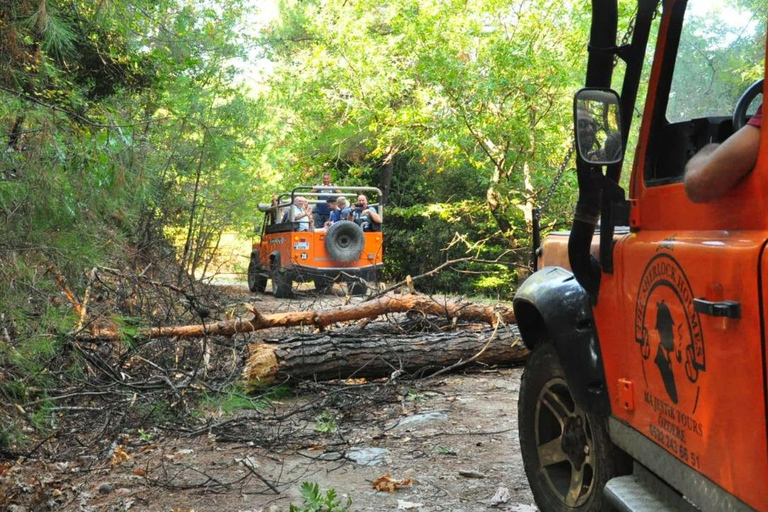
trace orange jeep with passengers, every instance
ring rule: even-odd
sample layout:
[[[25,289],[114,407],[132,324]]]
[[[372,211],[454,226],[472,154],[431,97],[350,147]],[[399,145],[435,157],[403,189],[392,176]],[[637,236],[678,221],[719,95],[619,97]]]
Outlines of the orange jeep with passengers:
[[[318,204],[326,201],[327,192],[318,192],[317,187],[300,186],[277,197],[276,204],[259,204],[259,210],[265,214],[258,241],[253,243],[248,270],[248,287],[253,292],[264,292],[269,278],[272,282],[273,294],[281,299],[292,295],[292,283],[313,281],[317,291],[325,291],[336,282],[347,282],[351,294],[365,294],[367,290],[366,282],[375,281],[378,273],[383,266],[383,234],[381,227],[383,220],[382,204],[369,203],[366,208],[373,208],[382,222],[365,221],[365,215],[353,220],[343,219],[317,230],[299,205],[304,201],[309,204]],[[381,197],[381,190],[373,187],[334,187],[340,191],[334,195],[349,198],[351,218],[358,216],[363,205],[355,204],[359,193],[377,198]]]
[[[630,38],[617,45],[618,0],[593,0],[586,87],[576,94],[574,108],[579,195],[570,233],[552,233],[536,251],[538,269],[515,294],[514,307],[523,341],[532,352],[523,373],[519,401],[519,438],[525,469],[536,503],[542,512],[586,511],[768,511],[768,194],[768,130],[745,125],[760,104],[754,97],[764,92],[767,9],[766,1],[637,0]],[[735,148],[746,152],[752,171],[739,175],[741,158],[722,164],[720,171],[737,175],[733,188],[707,191],[708,202],[695,202],[685,193],[694,155],[731,148],[749,132],[754,144]],[[624,149],[636,138],[627,199],[621,178]],[[621,62],[621,96],[610,89],[617,60]],[[632,120],[641,117],[638,136],[629,137]],[[635,106],[641,85],[647,88],[642,108]]]

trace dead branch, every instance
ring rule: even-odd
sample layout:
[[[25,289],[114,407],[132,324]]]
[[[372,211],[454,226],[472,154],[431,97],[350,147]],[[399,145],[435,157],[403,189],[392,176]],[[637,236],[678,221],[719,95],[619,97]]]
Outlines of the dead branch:
[[[418,294],[408,294],[400,296],[387,295],[368,302],[324,310],[262,314],[253,306],[248,306],[255,317],[251,320],[239,319],[202,324],[151,328],[139,330],[136,337],[150,339],[174,337],[183,338],[210,336],[229,336],[277,327],[313,326],[322,330],[334,323],[359,320],[365,318],[374,318],[383,314],[416,311],[449,319],[455,318],[472,322],[482,322],[495,326],[499,320],[507,324],[515,323],[515,316],[511,307],[502,305],[488,306],[453,300],[438,301],[434,298]],[[97,330],[91,333],[81,333],[78,337],[87,341],[102,340],[120,340],[120,333],[110,330]]]
[[[47,271],[49,272],[54,276],[63,292],[77,313],[82,317],[84,314],[84,309],[81,303],[77,299],[67,285],[62,275],[55,269],[53,265],[49,265]]]
[[[90,297],[91,287],[96,279],[97,275],[97,269],[95,266],[90,272],[88,281],[86,289],[84,295],[80,312],[78,324],[74,330],[76,332],[81,331],[86,321],[89,301]],[[60,285],[62,282],[60,280]]]

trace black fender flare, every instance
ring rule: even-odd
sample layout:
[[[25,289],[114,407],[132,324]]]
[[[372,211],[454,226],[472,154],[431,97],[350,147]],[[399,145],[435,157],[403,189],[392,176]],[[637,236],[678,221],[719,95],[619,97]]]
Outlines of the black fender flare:
[[[532,274],[518,290],[513,300],[513,305],[519,329],[525,346],[532,351],[540,343],[549,341],[553,344],[566,378],[570,390],[577,403],[587,412],[608,415],[611,409],[600,347],[589,296],[571,272],[560,267],[547,267]]]
[[[269,258],[269,271],[275,271],[281,269],[281,257],[280,252],[276,250],[270,253]]]

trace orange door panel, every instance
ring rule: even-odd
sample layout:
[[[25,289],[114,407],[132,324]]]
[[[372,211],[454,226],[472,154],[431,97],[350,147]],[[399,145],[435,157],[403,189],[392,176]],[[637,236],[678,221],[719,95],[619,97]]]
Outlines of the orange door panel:
[[[617,275],[606,276],[596,314],[614,415],[647,436],[676,457],[756,509],[766,511],[766,491],[768,487],[768,450],[766,446],[766,421],[764,375],[764,347],[761,323],[761,286],[759,270],[764,259],[765,235],[762,231],[667,231],[645,230],[625,237],[616,247]],[[632,400],[628,400],[627,385],[632,389]]]

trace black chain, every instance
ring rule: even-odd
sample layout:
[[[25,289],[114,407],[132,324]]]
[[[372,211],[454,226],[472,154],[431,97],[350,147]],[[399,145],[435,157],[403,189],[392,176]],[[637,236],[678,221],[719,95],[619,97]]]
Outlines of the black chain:
[[[546,210],[553,195],[555,190],[559,184],[562,178],[564,171],[568,164],[572,156],[575,149],[575,144],[571,144],[571,145],[566,155],[559,168],[556,176],[550,186],[545,197],[541,204],[540,211],[542,212]]]
[[[562,179],[563,174],[575,150],[575,140],[571,145],[558,170],[557,174],[549,188],[541,204],[540,212],[544,212],[547,208],[556,188]],[[623,36],[621,42],[621,46],[624,46],[628,44],[634,32],[636,17],[636,13],[631,19],[628,25],[627,30]],[[614,69],[618,63],[619,58],[618,54],[614,56],[613,63]]]
[[[621,47],[628,45],[629,41],[632,36],[634,32],[636,17],[637,15],[633,16],[628,25],[626,32],[622,38],[621,43]],[[615,68],[618,63],[619,59],[619,54],[615,54],[613,61],[613,67]]]

